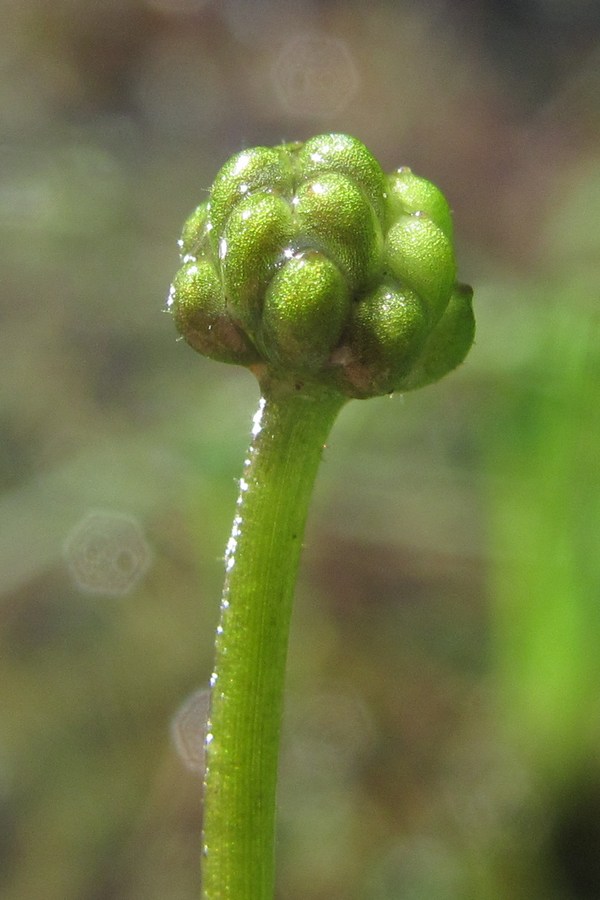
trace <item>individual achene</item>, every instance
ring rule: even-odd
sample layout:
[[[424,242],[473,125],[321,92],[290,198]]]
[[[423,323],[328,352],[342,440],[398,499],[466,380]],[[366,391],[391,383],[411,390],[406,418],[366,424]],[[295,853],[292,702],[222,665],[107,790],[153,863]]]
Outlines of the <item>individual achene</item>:
[[[218,173],[208,199],[188,218],[180,243],[182,264],[172,286],[168,303],[180,333],[193,348],[214,359],[249,366],[261,380],[318,384],[349,397],[362,398],[410,390],[434,382],[461,363],[473,342],[472,289],[457,283],[450,209],[439,189],[404,166],[387,176],[361,141],[343,134],[322,134],[303,143],[248,149],[233,156]]]

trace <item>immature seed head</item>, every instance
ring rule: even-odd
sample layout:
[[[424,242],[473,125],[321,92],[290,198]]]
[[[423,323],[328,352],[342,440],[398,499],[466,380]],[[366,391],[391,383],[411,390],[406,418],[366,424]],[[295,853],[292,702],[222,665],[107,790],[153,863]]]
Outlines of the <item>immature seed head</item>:
[[[403,167],[387,176],[362,142],[343,134],[323,134],[307,141],[272,148],[260,147],[238,153],[219,171],[208,198],[187,220],[180,243],[182,265],[171,287],[168,304],[180,333],[191,346],[208,357],[251,367],[260,378],[309,380],[352,397],[363,398],[413,389],[437,380],[463,361],[473,340],[472,290],[456,281],[451,215],[446,200],[434,185]]]

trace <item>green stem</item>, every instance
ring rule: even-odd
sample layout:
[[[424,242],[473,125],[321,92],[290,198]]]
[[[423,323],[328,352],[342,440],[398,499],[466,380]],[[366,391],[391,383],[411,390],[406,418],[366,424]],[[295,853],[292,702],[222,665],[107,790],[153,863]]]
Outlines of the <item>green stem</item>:
[[[202,879],[204,900],[272,900],[274,888],[274,834],[277,767],[284,678],[292,600],[308,507],[324,444],[345,398],[325,391],[276,386],[264,391],[253,422],[252,439],[245,463],[233,527],[226,554],[226,577],[216,641],[216,661],[211,683],[211,708],[207,739],[207,765],[205,781]]]

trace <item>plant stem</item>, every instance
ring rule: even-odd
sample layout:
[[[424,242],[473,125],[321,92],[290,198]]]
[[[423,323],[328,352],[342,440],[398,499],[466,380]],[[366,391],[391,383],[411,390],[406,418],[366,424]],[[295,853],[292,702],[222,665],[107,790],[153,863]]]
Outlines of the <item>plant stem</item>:
[[[263,385],[263,395],[253,421],[252,438],[246,459],[232,532],[226,551],[226,577],[216,638],[216,660],[211,682],[211,708],[207,734],[202,875],[204,900],[272,900],[274,888],[274,838],[277,769],[285,667],[293,594],[310,497],[324,444],[345,398],[319,388],[297,390],[294,385]]]

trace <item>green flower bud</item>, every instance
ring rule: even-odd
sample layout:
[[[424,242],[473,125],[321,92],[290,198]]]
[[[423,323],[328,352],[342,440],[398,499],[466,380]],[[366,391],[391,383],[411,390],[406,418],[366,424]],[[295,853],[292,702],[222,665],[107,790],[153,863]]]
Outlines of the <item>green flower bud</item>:
[[[332,348],[338,345],[347,318],[350,305],[350,294],[347,283],[337,266],[324,255],[316,251],[307,251],[291,258],[275,275],[268,290],[263,314],[261,346],[269,360],[276,365],[284,367],[291,364],[298,372],[308,372],[326,365]]]
[[[203,355],[225,362],[250,365],[259,361],[260,357],[243,330],[228,313],[219,279],[212,262],[204,261],[186,263],[178,272],[171,289],[168,305],[172,307],[177,328],[191,346]]]
[[[387,180],[388,212],[391,223],[404,214],[413,214],[419,212],[426,213],[450,241],[453,236],[453,228],[451,212],[448,204],[442,193],[433,183],[413,173],[409,167],[402,167],[390,175]]]
[[[206,245],[207,239],[207,230],[209,222],[208,213],[208,202],[199,205],[185,223],[179,245],[182,261],[195,260],[203,254],[203,250]]]
[[[299,237],[306,235],[307,242],[324,252],[334,260],[344,272],[351,290],[356,291],[371,283],[381,269],[382,241],[381,230],[372,206],[359,188],[346,176],[331,172],[302,184],[292,202],[295,208],[295,222]]]
[[[292,211],[288,202],[274,195],[260,192],[242,199],[232,210],[223,228],[219,242],[218,255],[223,285],[223,292],[233,311],[253,334],[258,327],[265,292],[280,262],[283,248],[287,246],[291,238],[291,227]]]
[[[450,297],[455,280],[456,270],[452,243],[426,213],[417,212],[412,215],[403,215],[392,225],[387,234],[385,258],[387,268],[400,284],[404,282],[423,298],[427,306],[432,324],[436,323],[442,315]]]
[[[400,290],[391,283],[379,285],[354,306],[352,320],[341,352],[346,354],[345,364],[339,370],[339,383],[343,392],[354,396],[367,397],[391,393],[402,379],[407,376],[413,363],[423,347],[428,333],[428,315],[424,304],[417,294],[409,289]]]
[[[281,189],[284,194],[291,183],[291,175],[286,164],[288,160],[284,148],[271,148],[259,147],[236,154],[224,165],[218,174],[211,190],[209,208],[213,248],[214,252],[218,255],[220,238],[224,226],[233,209],[242,199],[259,191],[275,191]]]
[[[354,138],[343,134],[325,134],[310,139],[300,146],[297,159],[299,167],[307,179],[329,172],[333,172],[346,176],[363,192],[383,226],[386,211],[385,194],[385,176],[377,160],[369,153],[361,142]]]
[[[442,377],[463,360],[473,340],[474,326],[470,289],[456,284],[451,215],[445,199],[434,185],[403,167],[386,177],[374,157],[360,141],[345,135],[324,134],[302,143],[255,149],[236,154],[219,172],[208,199],[188,218],[180,243],[182,266],[173,283],[168,303],[179,331],[190,345],[207,356],[252,367],[259,378],[315,383],[348,396],[361,398],[416,388]]]
[[[427,339],[419,356],[406,376],[398,384],[396,389],[402,391],[411,390],[435,382],[458,366],[465,358],[473,342],[475,331],[475,323],[472,311],[472,288],[466,285],[456,285],[445,312],[437,326],[429,332]]]

